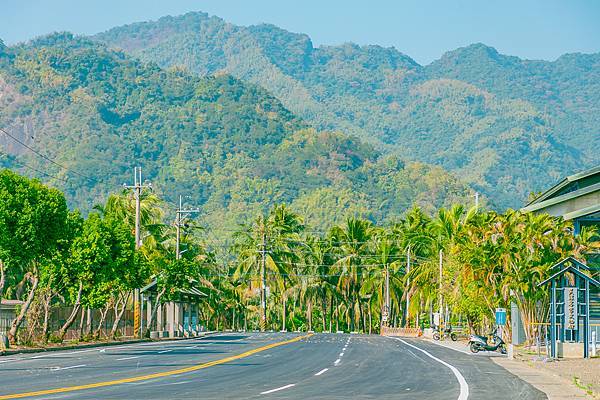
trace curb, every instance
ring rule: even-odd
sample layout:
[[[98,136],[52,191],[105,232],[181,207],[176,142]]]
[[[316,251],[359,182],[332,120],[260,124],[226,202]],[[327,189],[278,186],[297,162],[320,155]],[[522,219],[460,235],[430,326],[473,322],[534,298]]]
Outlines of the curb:
[[[0,351],[0,357],[16,355],[59,351],[92,348],[99,347],[97,348],[124,345],[149,342],[171,341],[186,340],[203,337],[219,332],[213,331],[203,332],[201,335],[193,337],[182,337],[158,339],[137,339],[118,341],[102,342],[73,345],[51,347],[45,348],[34,348],[14,350],[8,350]]]

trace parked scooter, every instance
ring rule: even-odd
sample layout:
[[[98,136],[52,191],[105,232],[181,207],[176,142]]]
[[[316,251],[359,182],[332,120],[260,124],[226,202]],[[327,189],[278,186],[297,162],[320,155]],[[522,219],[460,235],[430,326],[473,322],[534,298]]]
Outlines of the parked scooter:
[[[437,340],[451,338],[452,341],[457,341],[457,334],[452,331],[452,327],[450,325],[448,328],[444,329],[442,333],[440,335],[440,328],[438,327],[434,327],[433,338],[433,339],[437,341]]]
[[[472,353],[477,353],[480,351],[495,351],[499,350],[501,354],[506,354],[507,352],[505,343],[502,339],[497,333],[497,329],[490,335],[493,339],[493,343],[488,343],[488,339],[486,336],[474,335],[470,335],[469,340],[470,349]]]

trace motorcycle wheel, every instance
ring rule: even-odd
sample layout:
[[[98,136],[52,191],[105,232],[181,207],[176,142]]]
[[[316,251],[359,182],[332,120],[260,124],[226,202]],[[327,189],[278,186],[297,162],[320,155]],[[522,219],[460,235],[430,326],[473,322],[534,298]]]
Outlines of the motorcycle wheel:
[[[437,341],[440,340],[440,334],[436,332],[434,332],[433,335],[433,339]]]
[[[500,353],[503,354],[507,354],[507,350],[505,345],[504,344],[500,346]]]
[[[479,350],[479,346],[475,343],[471,343],[470,346],[470,351],[473,353],[478,353],[480,349]]]
[[[457,335],[455,333],[451,333],[451,335],[450,336],[452,341],[457,341]]]

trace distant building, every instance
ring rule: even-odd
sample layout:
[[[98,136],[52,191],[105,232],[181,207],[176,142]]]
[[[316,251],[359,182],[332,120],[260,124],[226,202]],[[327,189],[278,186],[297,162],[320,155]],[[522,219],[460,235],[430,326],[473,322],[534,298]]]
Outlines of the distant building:
[[[545,213],[572,221],[574,228],[574,234],[578,235],[583,227],[590,226],[597,226],[600,232],[600,165],[588,170],[569,176],[565,178],[525,206],[521,211],[526,212]],[[592,326],[600,338],[600,290],[594,288],[590,293],[590,317]],[[598,280],[600,276],[600,254],[594,253],[586,256],[586,263],[592,269],[594,277]],[[600,234],[597,239],[600,240]]]

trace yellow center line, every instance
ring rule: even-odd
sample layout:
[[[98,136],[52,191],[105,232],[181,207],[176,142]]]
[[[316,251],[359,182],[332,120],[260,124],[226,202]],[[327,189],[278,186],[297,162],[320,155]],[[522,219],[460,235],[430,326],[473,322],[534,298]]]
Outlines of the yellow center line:
[[[0,400],[14,399],[37,396],[70,392],[117,385],[126,383],[137,382],[176,375],[195,371],[222,364],[247,357],[263,351],[309,338],[313,334],[309,334],[288,340],[274,343],[267,345],[236,355],[184,368],[122,379],[99,382],[89,384],[58,388],[4,395],[0,395]]]

